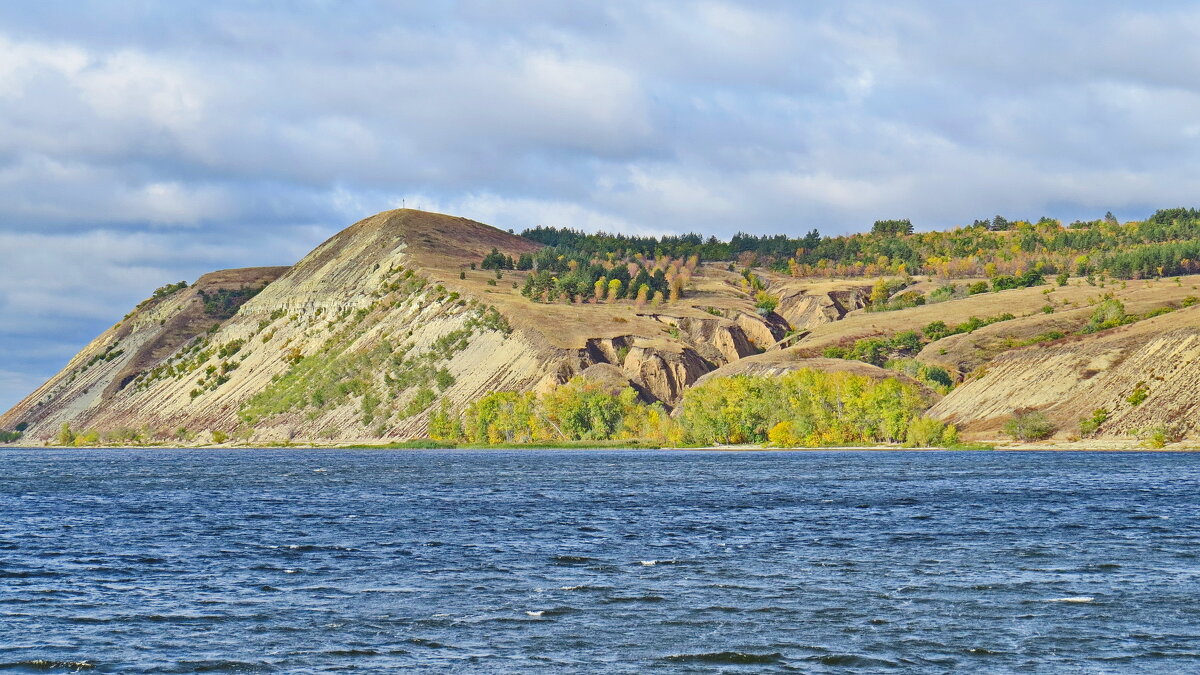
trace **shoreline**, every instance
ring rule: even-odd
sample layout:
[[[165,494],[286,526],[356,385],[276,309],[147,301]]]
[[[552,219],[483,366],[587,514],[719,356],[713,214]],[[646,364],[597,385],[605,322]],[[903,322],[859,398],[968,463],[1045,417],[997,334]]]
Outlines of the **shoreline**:
[[[1011,452],[1122,452],[1177,454],[1182,453],[1200,453],[1200,445],[1177,443],[1160,448],[1147,448],[1136,441],[1039,443],[1016,444],[993,440],[955,447],[905,447],[896,445],[805,447],[773,447],[757,445],[734,445],[665,447],[633,443],[608,445],[579,443],[563,444],[438,445],[434,443],[354,444],[267,443],[263,444],[159,444],[95,446],[21,445],[0,445],[0,450],[125,449],[131,450],[152,449],[188,450],[212,449],[245,450],[279,449],[296,450],[396,450],[419,451],[457,450],[468,451],[550,451],[573,450],[589,451],[600,450],[682,452],[938,452],[946,453]]]

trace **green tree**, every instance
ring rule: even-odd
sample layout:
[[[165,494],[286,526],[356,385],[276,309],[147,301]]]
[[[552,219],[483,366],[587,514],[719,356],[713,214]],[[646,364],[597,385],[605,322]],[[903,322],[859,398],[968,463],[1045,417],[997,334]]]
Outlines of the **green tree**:
[[[764,291],[759,291],[755,297],[755,305],[757,313],[763,316],[768,316],[774,312],[778,305],[778,299]]]
[[[900,220],[878,220],[874,222],[871,232],[876,235],[892,236],[905,235],[911,235],[914,231],[914,227],[909,219],[902,219]]]
[[[610,301],[615,301],[621,297],[622,281],[618,278],[614,278],[608,281],[608,297]]]
[[[58,433],[56,434],[55,441],[57,445],[66,446],[73,445],[76,437],[68,422],[63,422]]]
[[[1003,431],[1015,439],[1023,441],[1032,441],[1048,439],[1057,429],[1043,412],[1031,410],[1018,410],[1012,416],[1009,421],[1004,424]]]

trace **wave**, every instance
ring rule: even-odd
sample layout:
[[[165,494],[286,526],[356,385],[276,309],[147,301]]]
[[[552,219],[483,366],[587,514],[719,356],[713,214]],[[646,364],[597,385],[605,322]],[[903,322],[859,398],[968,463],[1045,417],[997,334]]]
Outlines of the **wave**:
[[[89,661],[68,661],[48,659],[32,659],[18,662],[0,663],[0,670],[19,670],[39,672],[66,670],[70,672],[79,672],[96,668],[95,664]]]
[[[638,596],[617,596],[606,598],[602,601],[607,604],[612,604],[635,603],[641,602],[652,603],[662,602],[667,599],[661,595],[647,595]]]
[[[523,612],[527,615],[533,617],[545,617],[560,616],[577,612],[581,610],[574,607],[568,606],[560,606],[551,608],[539,610],[530,610]]]
[[[870,668],[887,667],[895,667],[900,665],[893,661],[862,656],[851,654],[830,654],[807,657],[806,660],[820,663],[824,665],[850,667]]]
[[[262,663],[227,660],[204,660],[200,661],[183,661],[178,663],[178,668],[167,672],[193,673],[206,672],[261,672],[275,670],[273,666]]]
[[[568,565],[581,564],[595,562],[595,558],[585,556],[565,555],[556,555],[551,558],[552,562],[557,565]]]
[[[768,664],[779,663],[783,661],[783,655],[778,652],[760,654],[736,651],[723,651],[719,652],[688,654],[677,654],[663,657],[662,660],[672,662],[686,662],[720,664]]]

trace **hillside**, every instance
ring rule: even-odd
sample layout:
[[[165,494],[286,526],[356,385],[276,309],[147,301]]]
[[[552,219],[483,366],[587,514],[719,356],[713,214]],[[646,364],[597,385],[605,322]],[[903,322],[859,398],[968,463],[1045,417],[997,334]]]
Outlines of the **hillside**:
[[[1199,357],[1196,297],[1200,277],[1118,281],[1079,276],[1004,290],[998,277],[945,278],[884,273],[877,278],[808,276],[795,264],[781,268],[767,260],[749,267],[694,257],[606,251],[574,253],[459,217],[401,209],[366,218],[333,236],[292,267],[214,271],[187,288],[165,287],[86,347],[59,373],[0,418],[0,429],[24,428],[25,442],[51,442],[63,426],[114,442],[130,440],[189,443],[229,438],[243,442],[359,442],[426,437],[437,411],[461,411],[494,391],[549,392],[579,375],[613,390],[632,387],[642,401],[676,411],[688,389],[731,375],[777,376],[804,369],[908,382],[923,391],[931,416],[957,424],[967,437],[992,438],[1018,408],[1045,410],[1062,438],[1078,433],[1080,415],[1102,407],[1111,413],[1096,435],[1131,436],[1150,426],[1169,425],[1173,438],[1197,434],[1196,393],[1186,377]],[[1148,405],[1121,404],[1140,381],[1149,391]],[[1095,325],[1097,307],[1121,306],[1113,325]]]
[[[561,383],[597,363],[616,363],[649,398],[673,404],[697,377],[719,366],[771,346],[783,330],[755,313],[751,302],[719,278],[702,278],[704,301],[722,307],[723,317],[683,302],[654,312],[635,311],[631,305],[532,305],[513,288],[525,275],[515,272],[498,284],[493,273],[470,270],[469,263],[496,247],[513,254],[539,249],[538,244],[463,218],[399,209],[364,219],[328,240],[291,268],[216,272],[184,291],[145,303],[90,344],[57,375],[0,418],[0,429],[25,424],[25,440],[49,441],[66,422],[74,429],[139,432],[145,437],[188,440],[217,430],[238,439],[352,441],[411,438],[425,435],[429,410],[443,403],[459,408],[491,391],[542,389]],[[202,315],[201,293],[246,286],[258,291],[227,318]]]

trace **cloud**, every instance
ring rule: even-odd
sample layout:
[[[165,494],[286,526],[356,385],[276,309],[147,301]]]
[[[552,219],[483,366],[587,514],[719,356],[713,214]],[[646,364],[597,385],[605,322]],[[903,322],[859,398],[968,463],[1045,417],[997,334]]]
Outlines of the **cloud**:
[[[1200,176],[1200,8],[1184,1],[1133,5],[1108,0],[971,4],[946,0],[848,1],[619,0],[594,4],[523,0],[375,4],[370,2],[256,4],[219,0],[151,4],[105,0],[50,0],[0,9],[0,244],[23,259],[0,270],[0,306],[8,318],[0,334],[0,370],[46,376],[68,354],[160,284],[235,265],[289,263],[344,225],[404,202],[516,229],[541,224],[644,233],[843,232],[863,229],[876,218],[909,217],[921,228],[944,227],[999,213],[1012,217],[1138,217],[1159,206],[1193,204]]]

